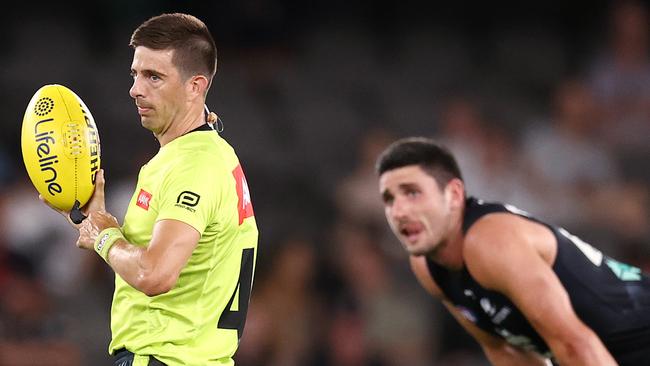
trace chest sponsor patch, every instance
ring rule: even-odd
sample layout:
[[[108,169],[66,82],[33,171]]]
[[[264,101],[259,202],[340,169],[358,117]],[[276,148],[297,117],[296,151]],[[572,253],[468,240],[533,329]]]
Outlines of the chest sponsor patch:
[[[152,194],[148,192],[143,189],[141,189],[139,193],[137,198],[136,205],[148,211],[151,198],[152,198]]]

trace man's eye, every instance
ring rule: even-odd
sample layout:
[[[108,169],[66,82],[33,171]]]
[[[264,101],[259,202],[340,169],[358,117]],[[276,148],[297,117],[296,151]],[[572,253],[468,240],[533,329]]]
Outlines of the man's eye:
[[[152,81],[159,81],[160,79],[160,77],[156,75],[151,75],[150,78]]]

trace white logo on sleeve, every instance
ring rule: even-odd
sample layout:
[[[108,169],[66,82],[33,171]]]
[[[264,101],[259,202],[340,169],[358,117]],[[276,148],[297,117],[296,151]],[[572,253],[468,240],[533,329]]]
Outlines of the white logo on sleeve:
[[[245,177],[243,176],[241,177],[242,183],[242,188],[243,190],[242,195],[243,207],[245,207],[251,204],[251,198],[249,188]]]

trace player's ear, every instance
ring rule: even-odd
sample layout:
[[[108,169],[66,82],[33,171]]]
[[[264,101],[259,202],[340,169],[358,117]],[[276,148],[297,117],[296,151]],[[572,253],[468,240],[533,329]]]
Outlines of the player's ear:
[[[463,206],[465,201],[465,193],[464,184],[462,180],[457,178],[454,178],[448,182],[445,188],[445,195],[448,202],[452,208],[459,208]]]

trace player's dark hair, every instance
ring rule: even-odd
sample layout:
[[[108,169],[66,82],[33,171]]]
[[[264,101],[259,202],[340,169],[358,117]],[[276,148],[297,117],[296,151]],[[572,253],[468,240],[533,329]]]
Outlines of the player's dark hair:
[[[419,166],[436,180],[440,188],[444,188],[448,182],[455,178],[462,179],[461,173],[457,163],[454,157],[448,149],[430,139],[421,137],[410,137],[396,141],[383,151],[379,157],[376,164],[376,170],[379,176],[388,171],[406,166],[415,165]]]
[[[157,50],[165,50],[170,49],[174,50],[172,61],[185,78],[196,75],[203,75],[211,82],[212,78],[216,72],[217,62],[217,50],[213,39],[206,25],[199,19],[191,15],[179,13],[156,15],[143,23],[133,32],[129,45],[134,48],[141,46]]]

